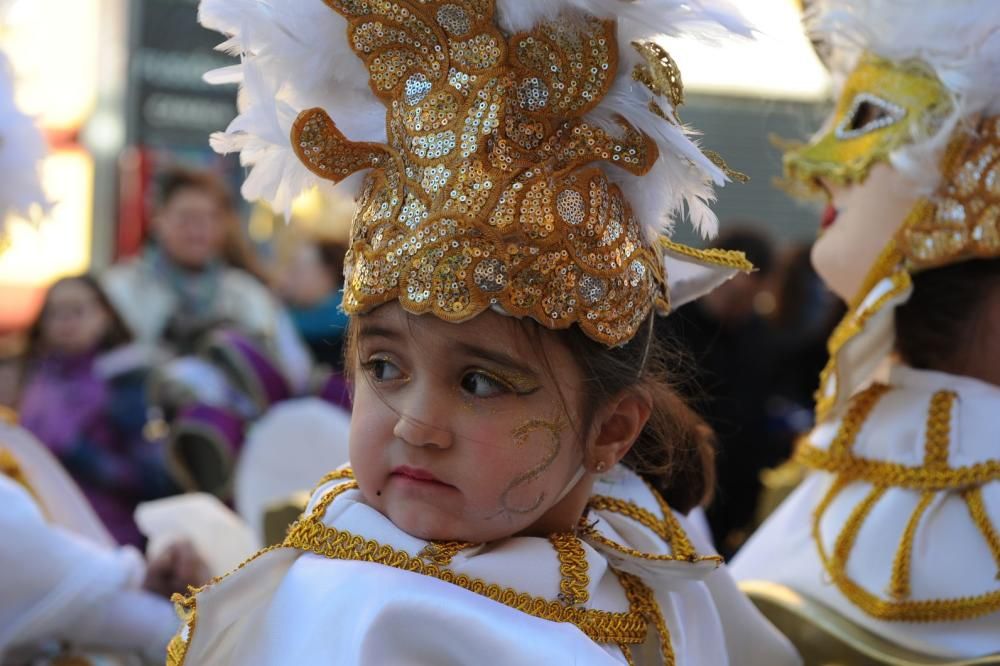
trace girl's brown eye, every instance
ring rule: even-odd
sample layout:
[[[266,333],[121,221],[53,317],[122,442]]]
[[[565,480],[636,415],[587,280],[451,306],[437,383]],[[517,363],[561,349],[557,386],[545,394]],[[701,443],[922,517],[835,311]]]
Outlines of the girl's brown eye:
[[[511,393],[512,389],[503,382],[496,378],[482,372],[469,372],[462,379],[461,386],[464,391],[473,396],[479,398],[489,398],[504,394]]]
[[[377,382],[385,382],[394,380],[402,377],[402,372],[397,366],[387,359],[381,358],[377,358],[369,361],[364,364],[364,368],[373,379]]]

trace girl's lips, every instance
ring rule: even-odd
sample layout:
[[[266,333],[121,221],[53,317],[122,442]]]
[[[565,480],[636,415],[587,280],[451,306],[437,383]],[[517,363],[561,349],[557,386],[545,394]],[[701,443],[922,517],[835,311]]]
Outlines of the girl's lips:
[[[828,204],[821,218],[821,230],[826,230],[834,224],[838,215],[838,211],[832,204]]]
[[[446,487],[454,487],[438,479],[433,474],[426,470],[405,466],[400,466],[392,470],[391,476],[399,478],[403,480],[438,485]]]

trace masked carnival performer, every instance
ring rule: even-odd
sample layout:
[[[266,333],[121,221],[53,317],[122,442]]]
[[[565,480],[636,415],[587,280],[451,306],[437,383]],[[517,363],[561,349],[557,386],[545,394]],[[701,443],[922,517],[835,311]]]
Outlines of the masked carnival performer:
[[[840,96],[828,125],[810,143],[785,155],[786,174],[805,187],[826,191],[831,203],[812,261],[830,288],[849,303],[849,312],[829,341],[831,359],[818,388],[817,427],[801,442],[797,459],[812,471],[748,543],[733,564],[738,579],[775,581],[790,587],[895,644],[935,657],[966,658],[1000,653],[1000,440],[996,437],[1000,405],[1000,8],[990,2],[819,1],[809,21],[815,38],[828,52]]]
[[[795,664],[798,655],[740,594],[715,553],[688,530],[684,514],[700,503],[711,485],[704,426],[668,388],[651,334],[652,316],[695,297],[748,266],[740,254],[695,251],[667,241],[668,220],[686,206],[703,232],[717,223],[705,204],[726,173],[694,145],[675,113],[683,92],[675,63],[651,38],[663,33],[724,34],[747,29],[724,4],[663,1],[298,0],[282,2],[207,0],[201,4],[202,23],[232,36],[226,47],[241,54],[242,112],[215,146],[237,151],[253,169],[244,192],[283,202],[304,186],[349,180],[361,187],[347,265],[344,307],[351,316],[347,360],[355,390],[350,440],[351,465],[329,474],[284,542],[179,603],[190,620],[171,648],[171,664],[463,664],[487,661],[498,664]]]

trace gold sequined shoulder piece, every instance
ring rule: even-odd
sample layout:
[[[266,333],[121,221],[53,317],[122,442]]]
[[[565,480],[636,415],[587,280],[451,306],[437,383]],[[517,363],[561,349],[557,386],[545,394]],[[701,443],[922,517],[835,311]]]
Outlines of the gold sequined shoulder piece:
[[[955,468],[949,464],[952,411],[958,398],[953,391],[936,392],[930,400],[927,417],[923,465],[911,466],[859,457],[853,449],[858,433],[879,402],[891,389],[885,385],[875,384],[852,399],[829,449],[823,450],[804,442],[796,453],[796,459],[805,466],[833,474],[833,482],[813,512],[813,539],[826,572],[837,587],[853,604],[872,617],[888,621],[925,622],[954,621],[970,619],[1000,610],[1000,590],[963,598],[911,600],[910,580],[914,538],[920,523],[932,501],[941,493],[956,494],[967,506],[971,519],[980,532],[1000,572],[1000,537],[982,503],[981,488],[986,483],[1000,481],[1000,459]],[[847,574],[847,564],[860,529],[876,505],[890,488],[903,488],[919,492],[921,497],[906,523],[895,556],[888,590],[882,595],[866,590]],[[836,537],[832,552],[826,552],[819,527],[829,508],[846,487],[855,482],[865,482],[872,487],[866,497],[856,505]]]
[[[588,336],[611,346],[627,342],[654,307],[666,311],[668,303],[660,249],[644,244],[640,225],[621,192],[596,165],[609,163],[638,176],[647,173],[659,156],[655,141],[625,123],[614,133],[583,120],[607,94],[619,66],[615,24],[593,18],[540,24],[529,32],[507,36],[495,25],[494,0],[430,0],[418,3],[388,0],[326,0],[327,5],[347,19],[350,44],[369,71],[371,88],[386,107],[386,145],[349,141],[321,108],[304,111],[293,125],[292,146],[305,166],[320,177],[337,183],[356,171],[370,170],[352,230],[351,250],[346,260],[345,311],[359,315],[393,299],[415,314],[431,313],[448,321],[462,322],[493,306],[515,317],[532,317],[548,328],[565,328],[577,322]]]

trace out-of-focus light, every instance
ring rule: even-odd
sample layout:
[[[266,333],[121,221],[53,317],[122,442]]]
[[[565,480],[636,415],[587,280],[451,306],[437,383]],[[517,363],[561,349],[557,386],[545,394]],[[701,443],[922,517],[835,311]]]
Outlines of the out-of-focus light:
[[[59,277],[85,271],[89,265],[91,253],[92,207],[94,164],[88,154],[80,150],[67,150],[54,153],[45,159],[42,168],[42,178],[47,195],[55,204],[39,224],[13,218],[7,225],[8,246],[0,256],[0,291],[5,286],[33,286],[46,284]]]
[[[99,0],[17,0],[6,11],[4,28],[0,36],[0,45],[11,60],[17,80],[17,99],[19,107],[29,114],[37,116],[44,127],[56,130],[72,130],[80,127],[93,110],[98,89],[99,19]]]
[[[275,217],[270,208],[264,205],[255,205],[252,211],[248,223],[247,232],[251,240],[257,243],[265,243],[271,240],[274,234],[274,223]]]
[[[315,187],[302,193],[293,201],[292,208],[292,218],[312,221],[319,217],[322,213],[324,205],[323,197],[318,188]]]
[[[123,120],[118,114],[108,111],[102,111],[95,114],[85,126],[82,136],[83,143],[94,153],[105,155],[117,155],[121,150],[125,141],[126,132]]]
[[[829,75],[813,49],[801,26],[801,4],[796,0],[755,0],[739,3],[739,9],[758,32],[755,40],[731,40],[721,46],[709,44],[690,38],[664,38],[663,43],[680,67],[685,90],[717,94],[810,101],[817,101],[826,97],[830,87]]]

